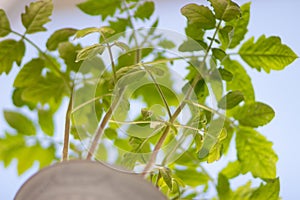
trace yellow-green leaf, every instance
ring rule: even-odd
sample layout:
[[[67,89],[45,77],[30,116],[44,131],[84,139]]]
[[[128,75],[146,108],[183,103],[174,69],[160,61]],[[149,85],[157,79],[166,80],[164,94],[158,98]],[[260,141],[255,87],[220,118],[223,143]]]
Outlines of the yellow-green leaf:
[[[11,135],[6,133],[4,137],[2,138],[0,138],[0,161],[3,161],[5,167],[8,167],[11,161],[18,156],[18,149],[23,148],[25,144],[25,140],[22,134]]]
[[[121,6],[122,1],[120,0],[100,0],[102,1],[96,0],[88,0],[86,1],[81,3],[77,5],[81,10],[87,14],[95,16],[97,15],[101,15],[103,20],[107,18],[105,17],[112,16],[113,16],[117,9],[118,8],[122,7]]]
[[[227,166],[224,168],[223,169],[220,173],[221,173],[229,179],[231,179],[237,177],[241,172],[241,165],[239,161],[235,161],[233,162],[229,162]]]
[[[11,39],[7,39],[7,40],[0,41],[0,76],[4,71],[7,75],[11,70],[14,62],[16,62],[18,66],[19,64],[20,66],[23,57],[25,53],[25,45],[23,41],[24,40],[16,41]]]
[[[194,168],[186,168],[188,169],[180,170],[175,170],[174,174],[180,178],[184,183],[185,184],[193,187],[197,187],[201,185],[205,185],[208,184],[209,178],[207,175],[196,170],[198,169]]]
[[[150,18],[153,13],[155,8],[154,7],[154,3],[151,1],[147,1],[143,3],[144,4],[139,5],[134,15],[135,18],[139,18],[143,20],[147,19],[151,19]]]
[[[49,110],[44,110],[40,109],[39,111],[38,109],[38,121],[40,126],[44,133],[45,133],[50,136],[53,136],[54,134],[54,128],[53,113]]]
[[[230,0],[208,0],[210,1],[212,6],[213,6],[216,17],[218,19],[226,21],[230,21],[232,20],[241,14],[240,7],[234,2]]]
[[[245,126],[256,127],[265,125],[271,121],[274,118],[275,114],[274,110],[269,106],[266,104],[259,102],[253,102],[253,103],[242,105],[244,106],[240,107],[236,110],[235,110],[233,115],[235,119],[237,119],[241,125]]]
[[[264,199],[271,200],[279,200],[280,183],[279,178],[277,178],[273,180],[268,180],[266,184],[261,184],[259,188],[254,191],[250,198],[250,200],[266,200]]]
[[[5,112],[4,110],[4,115],[5,119],[10,126],[15,129],[18,133],[26,135],[35,135],[36,133],[36,129],[32,121],[24,115],[18,112],[6,110]]]
[[[244,38],[244,37],[248,31],[248,29],[247,29],[250,17],[250,8],[251,2],[249,2],[241,6],[241,13],[242,11],[241,17],[236,20],[231,21],[225,24],[228,26],[232,26],[233,28],[233,30],[229,47],[230,48],[232,49],[239,45],[240,43]]]
[[[87,27],[89,28],[85,28],[81,30],[78,30],[75,35],[75,38],[80,38],[84,37],[89,34],[94,33],[100,33],[100,32],[99,28],[93,27]]]
[[[49,17],[51,16],[53,9],[53,7],[52,0],[40,0],[42,1],[38,1],[30,3],[30,5],[25,7],[25,13],[22,13],[21,18],[22,18],[22,22],[24,26],[26,29],[26,33],[29,34],[42,31],[46,31],[47,29],[43,26],[50,21],[51,21]]]
[[[265,179],[272,179],[276,178],[276,163],[278,159],[277,156],[272,148],[272,142],[270,142],[262,135],[254,129],[244,127],[240,127],[240,128],[236,135],[236,145],[238,158],[241,164],[241,169],[242,173],[251,172],[254,177],[259,177]]]
[[[242,91],[241,92],[243,93],[245,102],[253,102],[255,99],[254,89],[252,85],[251,79],[244,68],[243,67],[239,62],[234,60],[226,59],[223,63],[226,70],[230,72],[233,76],[232,80],[226,83],[227,90],[237,91],[236,90]]]
[[[4,10],[2,9],[0,9],[0,37],[4,37],[10,33],[11,31],[10,24],[6,14]]]
[[[48,50],[53,51],[57,49],[60,43],[68,41],[69,38],[77,32],[77,29],[69,28],[64,28],[56,31],[51,35],[47,41],[46,46]]]
[[[281,43],[281,39],[278,37],[272,36],[268,38],[263,34],[255,43],[254,41],[254,37],[245,42],[240,49],[239,53],[241,57],[249,66],[258,70],[264,69],[268,74],[272,70],[281,70],[293,62],[298,56],[294,53],[292,49],[285,45]]]
[[[185,5],[181,10],[182,15],[183,15],[188,19],[188,23],[193,24],[195,23],[199,25],[201,28],[206,29],[211,29],[215,27],[215,23],[216,23],[215,17],[211,10],[207,7],[206,6],[198,5],[193,3],[191,4]]]
[[[229,109],[233,108],[238,105],[238,104],[244,100],[244,98],[243,94],[239,91],[231,91],[229,92],[223,97],[222,98],[218,103],[218,107],[224,109]]]
[[[104,52],[105,48],[106,47],[101,44],[96,44],[89,46],[80,50],[77,55],[76,60],[76,62],[78,62],[82,60],[90,59],[94,57],[98,54],[102,54]]]
[[[36,84],[37,78],[38,80],[41,76],[41,73],[44,66],[44,61],[38,58],[37,59],[33,59],[24,65],[20,71],[19,72],[14,81],[14,87],[19,87],[17,88],[29,86],[35,84]]]

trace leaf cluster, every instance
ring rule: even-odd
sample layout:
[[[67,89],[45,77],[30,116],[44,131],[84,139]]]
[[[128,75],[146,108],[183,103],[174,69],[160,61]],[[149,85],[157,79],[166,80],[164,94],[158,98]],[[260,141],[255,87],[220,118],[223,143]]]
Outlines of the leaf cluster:
[[[270,123],[276,114],[269,105],[256,99],[254,89],[246,68],[251,68],[269,73],[273,70],[282,70],[296,59],[297,55],[276,36],[267,37],[263,35],[256,40],[252,38],[245,40],[250,17],[250,2],[241,6],[230,0],[209,0],[209,6],[193,3],[185,5],[180,12],[186,19],[185,40],[178,44],[170,39],[159,31],[154,1],[88,0],[77,5],[80,10],[89,15],[101,18],[101,27],[85,27],[80,29],[67,27],[52,32],[45,44],[37,44],[27,36],[45,31],[53,10],[53,2],[49,0],[41,0],[30,3],[21,15],[21,21],[25,29],[24,33],[13,30],[4,9],[0,9],[0,74],[8,74],[15,65],[19,66],[13,85],[12,100],[16,110],[4,110],[4,116],[9,128],[0,140],[0,159],[7,167],[14,158],[18,161],[18,173],[22,174],[38,161],[41,167],[47,166],[58,159],[59,149],[64,149],[62,157],[81,158],[85,157],[112,163],[134,171],[144,168],[143,174],[170,199],[192,199],[207,198],[208,191],[215,190],[215,199],[274,199],[279,200],[280,182],[276,172],[276,165],[278,158],[270,141],[256,129]],[[227,155],[229,148],[236,148],[236,159],[231,162],[215,176],[211,176],[205,167]],[[234,190],[230,186],[231,180],[248,173],[262,181],[260,187],[251,187],[251,180],[246,184]],[[65,123],[65,133],[57,133],[54,121],[57,111],[62,109],[66,112],[65,119],[57,123]],[[23,62],[27,48],[34,48],[37,52],[27,63]],[[185,74],[181,74],[180,81],[184,83],[179,86],[173,72],[178,71],[184,65]],[[96,41],[88,45],[81,39],[91,34],[98,36]],[[215,97],[217,106],[213,107],[209,104],[210,95]],[[183,120],[179,117],[185,108],[190,114]],[[171,57],[170,51],[179,52],[183,56]],[[56,136],[65,135],[64,141],[55,141]],[[138,23],[152,28],[135,27]],[[11,35],[18,36],[20,39],[11,39]],[[69,108],[64,108],[67,101]]]

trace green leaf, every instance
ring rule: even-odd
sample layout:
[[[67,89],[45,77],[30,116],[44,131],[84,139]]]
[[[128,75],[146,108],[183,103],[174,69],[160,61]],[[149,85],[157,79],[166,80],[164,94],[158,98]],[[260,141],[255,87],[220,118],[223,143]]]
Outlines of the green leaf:
[[[254,37],[245,42],[240,49],[239,53],[242,59],[251,67],[261,71],[262,67],[268,74],[272,70],[281,70],[294,61],[298,57],[288,46],[281,43],[281,38],[273,36],[267,38],[263,34],[254,44]]]
[[[41,77],[41,74],[44,67],[44,61],[38,58],[34,59],[33,59],[24,65],[22,69],[19,72],[14,81],[14,87],[26,87],[31,85],[35,85],[37,80]]]
[[[229,162],[227,166],[223,169],[222,170],[220,173],[227,177],[229,179],[231,179],[237,177],[241,172],[241,165],[239,161],[235,161],[233,162]]]
[[[11,39],[7,39],[0,42],[0,76],[4,71],[7,75],[9,73],[12,68],[13,63],[15,62],[20,66],[23,56],[24,58],[25,50],[25,45],[23,41],[24,40],[18,41],[16,41]]]
[[[35,144],[37,145],[27,147],[25,146],[21,149],[19,149],[18,156],[17,155],[18,163],[17,169],[19,175],[23,174],[26,171],[32,167],[35,161],[37,161],[40,163],[39,167],[41,168],[49,165],[55,158],[55,150],[54,146],[51,146],[47,148],[43,148],[40,144]]]
[[[39,109],[38,112],[38,121],[41,128],[43,132],[50,136],[53,136],[54,134],[54,128],[53,113],[49,110],[45,110]]]
[[[0,37],[4,37],[10,33],[11,31],[10,24],[6,14],[4,10],[2,9],[0,9]]]
[[[220,199],[221,200],[226,200],[231,199],[230,196],[231,198],[230,194],[231,195],[230,185],[229,181],[227,177],[220,173],[218,176],[218,182],[217,189],[218,195]]]
[[[248,182],[244,185],[239,187],[238,189],[233,192],[232,191],[231,199],[234,200],[249,200],[250,197],[253,192],[253,189],[251,187],[251,181]],[[263,200],[265,200],[264,198]]]
[[[215,13],[217,19],[223,20],[226,21],[230,21],[232,20],[241,14],[241,12],[239,7],[237,4],[230,0],[208,0],[210,1]]]
[[[77,5],[84,13],[94,16],[101,15],[103,20],[104,20],[109,16],[113,16],[117,9],[118,8],[122,7],[121,6],[122,1],[120,0],[100,0],[102,1],[96,0],[88,0],[84,2]]]
[[[173,41],[166,39],[161,40],[158,44],[158,46],[162,47],[166,49],[172,49],[176,47],[176,46]]]
[[[223,68],[220,68],[218,69],[221,76],[223,80],[227,81],[231,81],[233,78],[233,74],[229,71]]]
[[[251,2],[249,2],[241,6],[241,13],[242,11],[241,17],[236,20],[226,23],[226,25],[234,27],[233,28],[233,33],[231,37],[231,41],[229,47],[230,48],[232,49],[239,45],[242,40],[243,40],[245,36],[248,31],[247,27],[248,27],[250,16],[250,8]]]
[[[13,92],[12,98],[13,102],[14,105],[18,107],[22,107],[26,105],[31,110],[32,110],[37,106],[33,103],[24,101],[22,98],[22,95],[24,88],[15,88]]]
[[[115,31],[115,35],[116,34],[122,33],[126,31],[126,27],[130,26],[130,21],[126,18],[117,18],[116,17],[117,21],[109,21],[110,27]]]
[[[184,170],[175,170],[174,174],[177,176],[186,184],[193,187],[197,187],[201,185],[205,185],[208,184],[209,180],[209,178],[207,175],[196,170],[196,168],[188,168]]]
[[[57,49],[60,43],[68,41],[69,38],[77,32],[77,30],[72,28],[64,28],[56,31],[51,35],[47,41],[46,46],[48,50],[53,51]]]
[[[64,96],[68,94],[68,88],[65,82],[62,78],[58,77],[52,73],[47,73],[45,77],[41,77],[36,81],[40,84],[37,84],[31,85],[25,88],[23,92],[22,97],[23,100],[32,102],[37,103],[42,103],[42,104],[54,102],[57,103],[61,101]]]
[[[196,23],[190,24],[188,22],[186,29],[185,27],[185,31],[186,35],[190,37],[195,40],[203,40],[204,32],[201,28],[200,24]]]
[[[0,160],[3,161],[5,167],[8,167],[11,161],[18,156],[18,149],[23,148],[25,145],[25,140],[23,136],[24,135],[19,134],[15,135],[11,135],[6,133],[4,137],[2,138],[0,138]]]
[[[252,102],[255,100],[254,89],[252,85],[251,79],[244,68],[243,67],[239,62],[233,60],[227,59],[223,62],[223,63],[226,70],[227,70],[233,75],[233,79],[229,82],[226,83],[227,90],[231,90],[234,91],[238,90],[242,92],[244,96],[245,100],[245,102]]]
[[[29,34],[42,31],[46,31],[47,30],[44,26],[47,22],[52,21],[48,18],[51,16],[53,9],[53,5],[51,0],[45,0],[41,1],[38,1],[30,3],[30,5],[25,7],[25,13],[22,13],[21,17],[22,19],[22,23],[26,29],[26,33]]]
[[[188,4],[181,8],[181,13],[188,19],[188,23],[190,24],[194,24],[195,23],[203,29],[210,29],[215,28],[215,24],[216,22],[215,17],[211,10],[209,8],[205,6],[199,5],[192,3],[193,4]]]
[[[223,59],[227,56],[225,52],[221,49],[216,48],[212,48],[212,52],[214,57],[219,60],[222,61],[223,61]]]
[[[76,62],[77,52],[81,50],[82,48],[79,44],[75,46],[72,43],[68,42],[64,42],[59,44],[58,51],[60,56],[64,61],[67,67],[67,71],[73,71],[77,72],[79,69],[82,63],[80,60],[80,62]]]
[[[254,191],[250,198],[250,200],[262,200],[266,199],[271,200],[279,200],[280,183],[279,178],[277,178],[273,180],[269,180],[265,185],[263,184],[261,184],[259,188]]]
[[[234,33],[233,28],[234,27],[227,25],[229,26],[225,26],[219,30],[218,34],[219,40],[220,40],[222,44],[221,47],[223,50],[227,49],[227,48],[230,44]]]
[[[170,170],[168,168],[162,167],[164,168],[160,168],[159,171],[161,175],[162,176],[164,181],[170,189],[171,191],[172,189],[172,178]]]
[[[258,132],[250,128],[240,127],[236,135],[236,145],[238,158],[241,164],[241,169],[243,173],[251,172],[254,177],[259,177],[263,179],[274,179],[276,176],[276,163],[278,158],[273,149],[272,148],[272,142],[270,142],[262,135]]]
[[[115,45],[119,47],[120,48],[125,51],[129,51],[130,49],[130,48],[126,43],[118,41],[115,41],[114,44]]]
[[[134,15],[135,18],[138,18],[142,20],[149,19],[150,19],[151,15],[153,14],[155,7],[154,2],[150,1],[147,1],[143,3],[144,4],[139,5]]]
[[[36,130],[34,125],[32,121],[24,115],[18,112],[6,110],[4,112],[5,121],[6,119],[7,123],[19,133],[26,135],[34,135],[36,134]]]
[[[222,154],[222,146],[224,141],[227,137],[227,132],[225,128],[223,128],[219,134],[217,140],[217,142],[210,148],[208,157],[207,158],[207,162],[210,163],[211,163],[220,159]],[[208,141],[207,143],[204,143],[203,149],[207,149],[204,147],[209,145],[209,144],[207,145]],[[213,135],[211,136],[207,136],[210,137],[214,137]],[[207,138],[206,136],[205,140]],[[200,157],[201,159],[201,156],[199,156]],[[200,153],[198,154],[200,155]]]
[[[189,39],[188,40],[183,42],[179,47],[178,50],[182,52],[185,52],[200,51],[205,49],[197,42],[193,40]]]
[[[241,125],[246,126],[255,127],[262,126],[268,123],[274,118],[275,114],[274,110],[269,106],[266,104],[259,102],[254,102],[252,103],[243,105],[243,106],[234,111],[234,115],[233,113],[234,118],[238,120]]]
[[[89,34],[94,33],[100,33],[100,32],[99,28],[93,27],[87,27],[89,28],[85,28],[77,31],[75,35],[75,38],[80,38],[84,37]]]
[[[229,109],[233,108],[238,105],[238,104],[244,100],[244,98],[243,94],[239,91],[230,91],[223,97],[222,98],[218,103],[218,107],[222,109]]]
[[[89,46],[80,50],[77,55],[76,60],[76,62],[78,62],[82,60],[90,59],[94,57],[98,54],[102,54],[104,51],[106,47],[101,44],[95,44],[90,46]]]

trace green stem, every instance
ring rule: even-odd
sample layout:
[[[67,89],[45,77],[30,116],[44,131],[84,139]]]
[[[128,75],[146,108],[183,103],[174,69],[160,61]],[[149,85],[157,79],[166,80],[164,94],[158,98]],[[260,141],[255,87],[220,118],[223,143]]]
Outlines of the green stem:
[[[136,63],[139,63],[141,58],[141,50],[140,50],[137,38],[135,31],[135,28],[133,24],[133,19],[131,13],[130,15],[130,10],[127,4],[126,5],[126,0],[124,0],[123,3],[126,9],[125,8],[128,18],[130,27],[132,28],[134,32],[133,33],[133,38],[135,42],[136,48],[137,48],[136,51],[136,59],[135,57]]]
[[[170,125],[167,125],[162,135],[159,140],[155,146],[152,154],[142,173],[143,176],[146,176],[148,172],[151,168],[155,161],[158,154],[159,148],[160,150],[168,134],[170,129]],[[186,102],[190,97],[194,88],[198,82],[202,78],[200,74],[198,74],[194,79],[184,99],[177,108],[171,118],[169,119],[169,123],[172,124],[174,123],[178,116],[179,115],[186,104],[188,102]],[[215,39],[219,30],[222,21],[220,20],[218,24],[208,47],[206,51],[202,61],[200,64],[199,68],[202,69],[205,65],[206,60],[212,47],[213,43],[213,42]]]
[[[101,34],[104,39],[104,41],[107,46],[109,55],[112,68],[113,74],[113,79],[115,85],[117,80],[116,73],[116,69],[113,57],[111,46],[107,40],[104,33],[101,33]]]
[[[103,118],[97,130],[96,131],[95,136],[89,149],[89,151],[86,159],[89,160],[91,160],[93,156],[95,151],[96,151],[98,144],[99,141],[103,133],[105,128],[111,117],[115,109],[118,105],[124,94],[124,92],[125,88],[120,88],[119,95],[119,99],[118,97],[114,98],[114,100],[110,107]]]
[[[169,118],[173,117],[172,116],[170,108],[166,99],[162,91],[161,87],[160,87],[152,73],[149,71],[145,65],[143,65],[143,66],[146,71],[150,76],[154,83],[156,88],[157,88],[157,92],[158,91],[163,102],[167,110]]]
[[[66,161],[68,158],[69,142],[70,128],[71,122],[71,118],[70,120],[71,115],[73,100],[73,94],[71,93],[67,110],[65,118],[65,124],[64,139],[63,146],[62,157],[62,161]],[[72,89],[71,91],[73,91]]]

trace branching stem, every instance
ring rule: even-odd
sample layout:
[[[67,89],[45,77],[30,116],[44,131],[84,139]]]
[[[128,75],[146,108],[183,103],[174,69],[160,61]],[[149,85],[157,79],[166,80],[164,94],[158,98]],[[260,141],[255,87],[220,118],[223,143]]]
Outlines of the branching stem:
[[[143,176],[145,177],[155,162],[158,152],[161,148],[168,134],[170,129],[170,125],[167,124],[159,140],[155,146],[152,154],[142,173]],[[198,82],[198,81],[202,79],[201,75],[199,73],[194,79],[191,85],[191,86],[187,92],[184,99],[177,108],[172,116],[169,120],[169,124],[173,124],[174,122],[177,118],[186,104],[188,102],[186,102],[190,97],[194,88]],[[204,68],[205,63],[213,44],[213,42],[215,39],[219,30],[222,21],[220,20],[218,24],[208,47],[202,61],[199,66],[200,70]]]

